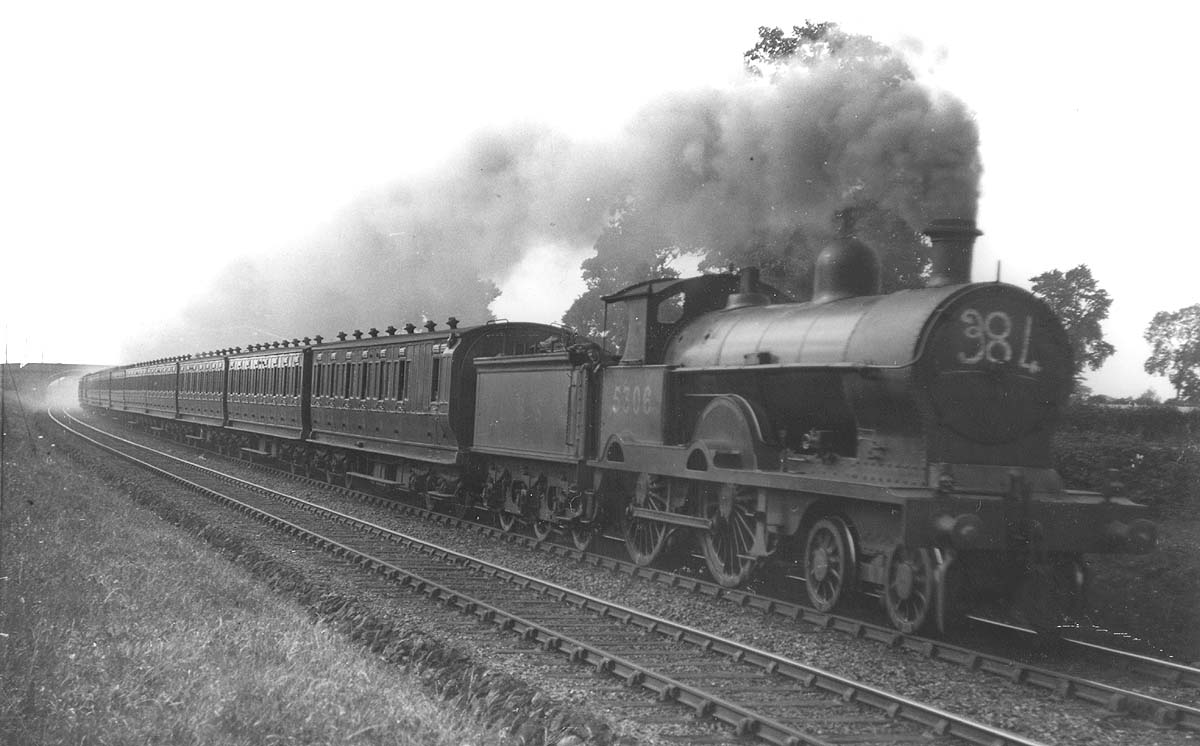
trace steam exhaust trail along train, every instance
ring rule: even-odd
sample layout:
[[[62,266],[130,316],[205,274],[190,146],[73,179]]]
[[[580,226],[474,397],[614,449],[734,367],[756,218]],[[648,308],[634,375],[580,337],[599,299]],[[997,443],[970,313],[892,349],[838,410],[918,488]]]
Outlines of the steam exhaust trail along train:
[[[542,539],[561,531],[582,548],[605,531],[623,535],[630,557],[640,565],[665,561],[691,538],[697,541],[712,577],[725,586],[740,586],[772,559],[792,559],[801,567],[808,599],[819,610],[833,610],[853,592],[878,593],[894,626],[907,633],[942,625],[969,608],[998,599],[1052,625],[1067,602],[1083,596],[1085,553],[1147,552],[1156,542],[1156,529],[1128,499],[1065,489],[1051,461],[1051,432],[1071,387],[1072,367],[1064,331],[1045,303],[1015,285],[968,282],[975,227],[954,218],[930,226],[934,267],[926,287],[882,295],[875,252],[843,232],[817,259],[813,300],[804,303],[772,302],[773,290],[757,281],[757,271],[641,282],[603,299],[627,310],[627,343],[620,358],[556,325],[503,322],[404,329],[258,344],[113,368],[86,376],[79,385],[82,405],[149,419],[175,437],[244,457],[267,458],[313,476],[383,491],[414,491],[458,514],[491,512],[506,530],[529,527]]]

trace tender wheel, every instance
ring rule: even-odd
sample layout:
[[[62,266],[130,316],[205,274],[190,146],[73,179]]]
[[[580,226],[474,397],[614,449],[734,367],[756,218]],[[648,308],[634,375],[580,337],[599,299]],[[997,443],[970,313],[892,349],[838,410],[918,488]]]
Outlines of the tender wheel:
[[[471,492],[464,486],[461,483],[455,490],[450,502],[450,511],[453,516],[458,519],[464,519],[470,510],[473,502]]]
[[[529,494],[528,490],[523,482],[513,481],[509,489],[511,504],[519,510],[523,510],[528,500]],[[499,526],[506,532],[512,532],[516,525],[519,515],[507,510],[510,506],[507,500],[500,508],[498,515]]]
[[[634,518],[627,510],[638,507],[667,512],[669,507],[666,491],[666,481],[660,477],[642,473],[638,477],[622,523],[623,533],[628,553],[635,564],[642,566],[649,565],[661,555],[667,542],[670,526],[657,521]]]
[[[889,557],[884,595],[885,608],[893,625],[906,634],[914,634],[922,630],[934,615],[934,589],[935,585],[934,564],[930,551],[925,548],[913,548],[902,545],[895,548]]]
[[[823,612],[834,609],[854,583],[855,559],[851,537],[845,522],[837,517],[827,517],[817,521],[808,532],[805,548],[805,575],[807,596],[814,607]]]
[[[703,486],[700,504],[701,515],[712,521],[712,529],[699,533],[700,545],[712,578],[724,587],[737,587],[745,583],[756,569],[759,560],[752,554],[757,528],[754,493],[732,484],[724,484],[717,487],[707,485]]]
[[[545,512],[554,513],[549,501],[549,491],[544,482],[540,481],[535,485],[533,496],[534,510],[539,517]],[[533,532],[538,541],[546,541],[554,532],[554,523],[535,517],[533,524]]]

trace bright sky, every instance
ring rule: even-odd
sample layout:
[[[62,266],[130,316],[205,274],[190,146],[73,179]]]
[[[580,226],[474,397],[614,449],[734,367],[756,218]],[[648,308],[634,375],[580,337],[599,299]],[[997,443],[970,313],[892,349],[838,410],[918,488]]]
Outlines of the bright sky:
[[[0,5],[0,267],[0,314],[9,361],[119,363],[120,340],[172,315],[232,258],[267,253],[306,235],[367,189],[435,167],[476,129],[518,120],[543,123],[579,138],[612,136],[644,102],[664,92],[725,84],[740,72],[742,53],[756,42],[756,27],[827,19],[890,44],[919,44],[924,75],[968,103],[981,128],[984,167],[975,278],[992,279],[999,260],[1003,279],[1020,284],[1043,271],[1086,263],[1115,301],[1104,331],[1119,353],[1089,380],[1096,392],[1135,396],[1150,387],[1170,396],[1166,379],[1148,377],[1140,369],[1149,349],[1140,336],[1154,313],[1200,303],[1195,270],[1195,179],[1200,163],[1193,111],[1196,63],[1186,4],[1142,3],[1123,15],[1105,15],[1096,4],[813,2],[684,3],[611,0],[601,3],[424,3],[421,11],[397,2],[12,2]],[[505,293],[492,310],[504,317],[555,321],[580,288],[571,262],[536,253],[500,285]]]

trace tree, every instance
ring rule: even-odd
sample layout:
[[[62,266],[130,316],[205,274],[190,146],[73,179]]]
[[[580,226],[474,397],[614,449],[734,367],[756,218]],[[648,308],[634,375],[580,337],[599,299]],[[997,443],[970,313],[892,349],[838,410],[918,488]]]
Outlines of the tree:
[[[792,26],[792,35],[788,36],[778,27],[758,27],[759,41],[744,54],[745,67],[752,75],[763,76],[766,72],[774,73],[785,67],[797,64],[811,67],[832,58],[840,65],[867,64],[886,67],[893,81],[910,80],[915,76],[902,57],[889,47],[865,35],[851,34],[841,30],[837,23],[806,20],[805,26]]]
[[[623,304],[609,310],[606,328],[604,303],[601,298],[645,279],[678,277],[678,272],[668,265],[682,253],[654,225],[640,219],[636,205],[631,200],[614,212],[595,246],[596,254],[581,263],[582,275],[587,289],[572,304],[564,314],[563,324],[576,330],[586,337],[597,340],[604,338],[609,349],[619,353],[623,348],[626,327]]]
[[[1114,346],[1104,340],[1101,322],[1107,318],[1112,301],[1107,292],[1098,286],[1088,265],[1082,264],[1064,273],[1058,270],[1052,270],[1031,278],[1033,294],[1045,300],[1058,317],[1065,327],[1071,350],[1075,374],[1077,381],[1085,366],[1096,371],[1115,351]]]
[[[1144,337],[1153,347],[1152,353],[1143,366],[1147,373],[1166,376],[1174,388],[1178,399],[1194,401],[1200,399],[1200,303],[1174,312],[1160,312],[1155,315],[1145,331]]]
[[[1134,399],[1134,403],[1140,405],[1145,405],[1147,406],[1160,404],[1162,402],[1161,398],[1155,390],[1150,388]]]

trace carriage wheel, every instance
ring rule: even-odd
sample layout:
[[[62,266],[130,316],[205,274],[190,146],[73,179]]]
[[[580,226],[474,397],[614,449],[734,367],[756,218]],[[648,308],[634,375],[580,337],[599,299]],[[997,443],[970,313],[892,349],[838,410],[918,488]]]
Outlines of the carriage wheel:
[[[570,534],[572,542],[576,549],[582,552],[586,552],[591,546],[595,538],[595,532],[589,528],[572,528]]]
[[[893,625],[906,634],[916,634],[929,622],[934,612],[934,564],[929,550],[925,548],[913,548],[901,545],[894,548],[889,557],[884,595],[885,608]]]
[[[841,518],[830,516],[817,521],[808,532],[804,557],[805,563],[804,568],[807,594],[810,601],[817,610],[827,612],[836,607],[853,583],[855,568],[855,562],[852,541],[847,526]]]
[[[512,532],[515,526],[517,518],[516,514],[509,513],[501,509],[498,515],[498,521],[501,528],[507,532]]]
[[[756,500],[754,492],[731,484],[723,484],[719,486],[705,485],[701,487],[700,514],[712,521],[712,528],[699,534],[700,545],[710,573],[714,580],[724,587],[737,587],[745,583],[757,567],[758,559],[752,555],[757,527],[757,519],[755,514]]]
[[[622,523],[623,533],[628,553],[635,564],[645,566],[655,561],[661,554],[666,545],[670,526],[658,521],[634,518],[627,512]],[[666,512],[669,508],[666,491],[666,481],[659,477],[643,473],[638,476],[627,508],[639,507]]]
[[[554,526],[550,521],[535,520],[533,524],[533,532],[537,541],[545,541],[550,538],[554,531]]]

